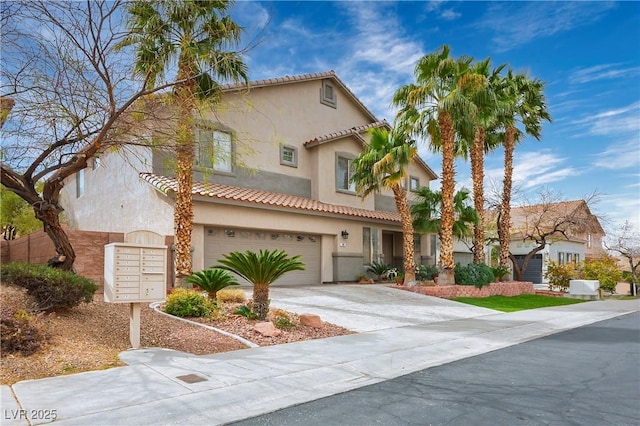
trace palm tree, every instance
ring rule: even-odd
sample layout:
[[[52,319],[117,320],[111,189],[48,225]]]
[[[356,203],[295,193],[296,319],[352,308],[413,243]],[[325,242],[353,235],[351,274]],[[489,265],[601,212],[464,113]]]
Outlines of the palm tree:
[[[177,285],[182,285],[185,277],[191,274],[191,238],[193,215],[192,184],[195,140],[194,129],[194,112],[199,98],[214,102],[220,99],[220,88],[215,79],[238,82],[248,82],[247,68],[242,59],[241,53],[225,50],[239,42],[241,29],[226,13],[233,2],[227,1],[137,0],[130,3],[128,26],[131,33],[120,46],[136,46],[136,58],[135,69],[145,80],[148,87],[154,87],[166,74],[177,66],[177,83],[174,89],[175,103],[178,109],[176,139],[176,179],[178,183],[174,212],[175,252],[176,258],[175,265]]]
[[[260,250],[257,254],[252,251],[248,250],[243,253],[236,251],[224,255],[224,259],[217,261],[221,264],[220,268],[228,270],[237,274],[249,282],[253,284],[253,304],[252,311],[257,315],[257,319],[265,320],[269,310],[269,285],[288,272],[296,270],[304,270],[304,263],[300,260],[300,256],[288,257],[285,251],[281,250]]]
[[[490,59],[488,58],[474,65],[472,72],[484,76],[487,84],[475,88],[469,95],[477,109],[475,115],[471,117],[472,141],[469,148],[471,167],[471,174],[473,185],[473,196],[474,206],[478,219],[474,227],[473,246],[474,263],[484,263],[485,234],[484,193],[484,157],[485,153],[493,150],[500,145],[500,140],[492,133],[486,131],[495,125],[496,117],[500,104],[494,92],[494,87],[501,78],[500,74],[506,65],[502,65],[490,71]]]
[[[510,261],[509,255],[510,233],[510,208],[512,187],[513,165],[513,155],[516,143],[522,139],[525,133],[539,140],[541,136],[542,120],[552,121],[546,106],[544,94],[544,83],[538,79],[529,79],[525,74],[514,74],[510,69],[506,77],[497,85],[498,95],[506,102],[498,117],[499,122],[505,129],[503,137],[504,157],[504,173],[501,204],[498,219],[498,235],[500,248],[499,255],[499,266],[509,269]],[[524,129],[524,133],[516,127],[519,122]]]
[[[470,72],[471,57],[463,56],[457,59],[450,56],[450,48],[444,45],[431,54],[425,56],[418,61],[415,70],[416,84],[411,84],[401,87],[394,95],[393,104],[401,108],[395,120],[403,125],[411,126],[413,132],[418,136],[429,137],[431,148],[442,153],[442,175],[441,242],[439,282],[445,285],[453,284],[455,263],[453,253],[453,240],[455,175],[454,162],[457,149],[456,142],[455,121],[456,117],[473,117],[475,113],[475,106],[467,97],[465,93],[473,87],[484,85],[484,76]]]
[[[386,188],[393,192],[396,207],[401,217],[403,236],[403,252],[404,284],[409,285],[415,285],[414,235],[407,193],[402,184],[407,177],[409,164],[417,153],[417,149],[413,140],[408,140],[406,135],[399,129],[390,130],[378,128],[370,130],[371,137],[363,153],[353,161],[354,172],[351,180],[356,184],[356,191],[363,198],[373,192],[378,192]]]
[[[440,191],[432,191],[427,187],[422,187],[417,192],[417,198],[415,203],[411,207],[411,212],[413,219],[413,226],[416,231],[422,233],[436,233],[441,234],[441,225],[440,212],[442,204],[442,196]],[[473,235],[473,227],[477,224],[479,217],[475,209],[469,205],[469,192],[463,189],[456,192],[454,196],[454,203],[455,219],[452,231],[454,236],[461,240],[469,237]]]
[[[235,286],[239,285],[236,279],[229,271],[218,268],[210,268],[204,270],[195,272],[191,275],[185,278],[185,282],[194,285],[207,292],[209,297],[212,301],[216,301],[218,291],[230,286]]]

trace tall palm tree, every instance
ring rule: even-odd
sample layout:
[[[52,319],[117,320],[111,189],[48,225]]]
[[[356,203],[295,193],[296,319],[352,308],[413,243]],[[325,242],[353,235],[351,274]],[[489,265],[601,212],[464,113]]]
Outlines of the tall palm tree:
[[[497,88],[498,94],[506,103],[500,113],[498,119],[500,123],[504,128],[503,142],[504,152],[504,173],[501,204],[498,219],[498,235],[500,248],[499,255],[499,266],[509,268],[510,263],[509,254],[510,232],[510,208],[512,188],[513,164],[513,154],[517,143],[527,134],[540,141],[543,120],[552,121],[547,108],[544,93],[544,83],[538,79],[529,79],[525,74],[514,74],[510,69]],[[518,124],[522,127],[524,132],[519,129]]]
[[[178,108],[176,136],[176,179],[178,183],[174,212],[175,247],[176,259],[175,270],[178,285],[183,285],[185,277],[192,273],[191,250],[191,235],[193,224],[193,205],[192,194],[195,139],[194,128],[194,114],[199,98],[214,102],[220,98],[220,88],[217,79],[238,82],[248,82],[247,68],[240,52],[226,50],[239,42],[242,29],[226,14],[232,2],[224,0],[214,1],[164,0],[137,0],[130,3],[128,26],[131,32],[121,45],[136,47],[135,71],[143,77],[149,87],[153,87],[169,72],[177,68],[176,84],[174,88],[175,104]]]
[[[456,145],[455,118],[460,117],[473,117],[475,106],[467,97],[465,92],[472,87],[484,84],[484,76],[470,72],[471,57],[463,56],[457,59],[450,56],[450,49],[446,44],[433,53],[425,56],[419,60],[414,72],[417,83],[403,86],[394,95],[393,104],[400,107],[396,120],[403,126],[410,126],[416,135],[429,138],[432,149],[441,151],[442,157],[442,177],[441,242],[439,283],[446,285],[453,284],[455,263],[453,253],[453,240],[455,175],[454,162],[457,149]]]
[[[258,253],[248,250],[244,252],[235,251],[224,255],[224,259],[217,261],[221,264],[220,268],[228,270],[237,274],[249,282],[253,284],[253,304],[252,311],[257,314],[258,319],[265,320],[269,311],[269,285],[275,281],[283,275],[288,272],[296,270],[304,270],[304,263],[300,260],[300,256],[296,256],[288,257],[286,253],[282,250],[260,250]]]
[[[411,207],[414,228],[417,232],[424,233],[441,233],[441,224],[440,213],[442,202],[442,196],[440,191],[432,191],[427,187],[422,187],[417,192],[417,198],[415,203]],[[479,220],[479,216],[474,208],[469,205],[469,192],[463,189],[456,192],[454,196],[454,203],[455,219],[452,231],[454,236],[462,240],[473,235],[473,228]]]
[[[409,204],[407,197],[407,192],[402,185],[408,174],[408,168],[411,161],[417,154],[417,149],[414,142],[408,138],[400,129],[389,130],[378,128],[370,130],[371,137],[362,154],[353,161],[354,171],[351,179],[356,185],[356,190],[362,198],[373,192],[378,192],[383,189],[389,189],[393,192],[395,204],[401,218],[403,233],[403,255],[404,281],[406,285],[416,285],[415,274],[414,235]]]
[[[495,125],[497,114],[501,105],[494,91],[494,87],[501,79],[500,74],[506,65],[502,65],[493,70],[490,69],[490,58],[477,63],[473,67],[472,72],[484,76],[487,84],[475,87],[469,94],[472,101],[476,106],[476,114],[471,118],[472,142],[469,147],[471,167],[471,175],[473,186],[473,195],[474,207],[479,218],[474,227],[472,252],[474,257],[474,263],[484,263],[485,235],[484,192],[484,154],[498,147],[501,141],[492,133],[486,131]]]

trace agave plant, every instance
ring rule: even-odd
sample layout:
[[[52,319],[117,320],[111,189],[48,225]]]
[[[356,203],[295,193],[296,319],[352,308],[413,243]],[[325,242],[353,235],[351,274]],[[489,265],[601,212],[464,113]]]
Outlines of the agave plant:
[[[258,315],[258,319],[265,320],[269,310],[269,285],[286,273],[295,270],[304,270],[304,263],[300,260],[300,256],[288,257],[286,252],[282,250],[260,250],[258,253],[248,250],[244,252],[235,251],[224,255],[224,259],[219,260],[220,267],[237,274],[249,282],[253,284],[253,311]]]
[[[217,268],[211,268],[196,272],[185,278],[186,282],[199,287],[207,292],[211,300],[215,301],[217,296],[217,292],[229,286],[235,286],[239,284],[234,276],[228,270]]]

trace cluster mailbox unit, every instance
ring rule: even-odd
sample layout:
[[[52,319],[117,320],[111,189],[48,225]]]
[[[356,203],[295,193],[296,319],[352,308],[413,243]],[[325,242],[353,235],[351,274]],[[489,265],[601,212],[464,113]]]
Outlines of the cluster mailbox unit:
[[[149,302],[164,300],[166,294],[167,248],[163,246],[154,246],[124,243],[113,243],[105,246],[104,278],[105,282],[105,301],[116,303]]]
[[[129,243],[114,243],[105,245],[104,254],[104,297],[106,302],[117,303],[130,303],[130,340],[133,348],[140,348],[140,319],[141,303],[160,301],[164,300],[166,295],[167,265],[167,246],[145,245]]]

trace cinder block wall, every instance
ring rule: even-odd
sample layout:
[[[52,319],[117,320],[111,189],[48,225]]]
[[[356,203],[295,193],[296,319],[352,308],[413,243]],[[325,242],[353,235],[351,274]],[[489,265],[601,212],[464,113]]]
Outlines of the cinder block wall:
[[[76,255],[74,266],[77,273],[92,279],[101,287],[104,283],[104,245],[114,242],[124,242],[124,233],[118,233],[80,231],[66,230]],[[1,262],[18,261],[44,264],[56,254],[53,243],[44,231],[37,231],[18,239],[9,241],[2,241],[1,247],[2,253]]]

